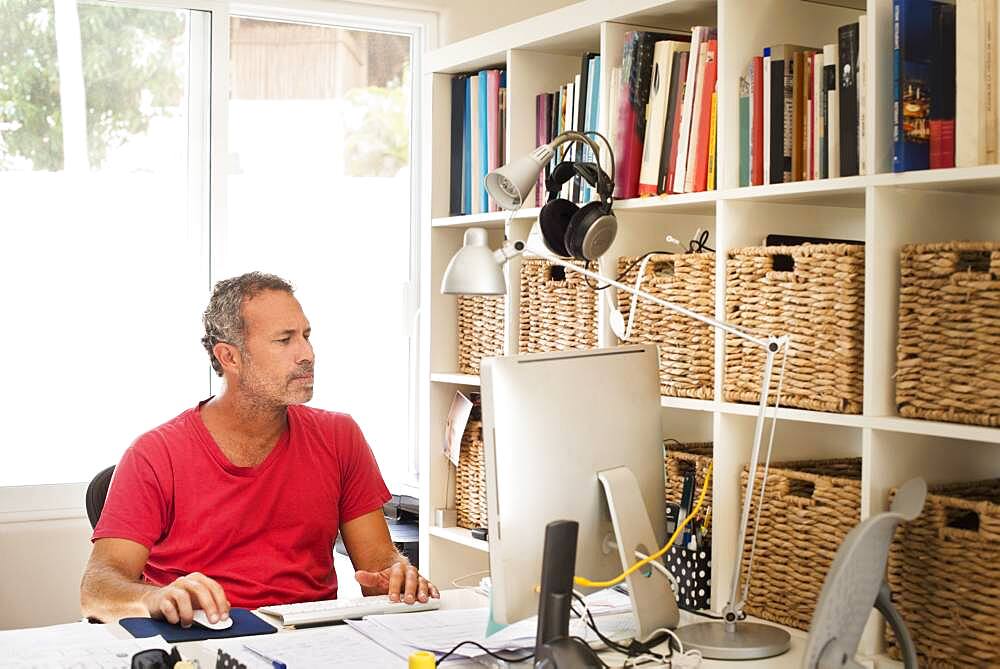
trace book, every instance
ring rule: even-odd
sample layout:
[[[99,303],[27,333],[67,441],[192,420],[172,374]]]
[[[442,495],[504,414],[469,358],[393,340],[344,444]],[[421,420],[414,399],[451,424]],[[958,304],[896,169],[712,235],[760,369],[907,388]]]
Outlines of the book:
[[[839,107],[839,176],[858,176],[859,165],[858,146],[858,97],[856,76],[858,57],[858,22],[838,27]]]
[[[464,126],[465,122],[464,114],[465,110],[465,76],[456,74],[451,81],[451,97],[450,170],[449,215],[459,215],[464,213],[462,205],[463,187]]]
[[[866,83],[870,75],[868,71],[867,37],[868,25],[867,14],[861,14],[858,21],[858,54],[856,72],[857,90],[857,116],[858,120],[857,137],[858,174],[863,175],[868,174],[867,155],[867,136],[868,130],[867,107],[867,94],[868,88]]]
[[[820,166],[825,166],[825,115],[826,99],[824,83],[824,67],[823,52],[813,53],[811,70],[813,90],[812,103],[812,152],[810,160],[810,178],[816,179],[823,178],[825,169]]]
[[[485,186],[485,178],[488,172],[488,149],[489,141],[487,120],[488,116],[488,74],[486,70],[478,72],[478,126],[479,130],[478,143],[478,172],[476,182],[480,192],[478,213],[485,213],[489,211],[489,196]]]
[[[620,139],[621,154],[618,158],[616,169],[615,197],[624,198],[638,197],[638,187],[646,125],[646,109],[649,99],[653,56],[655,41],[658,36],[652,33],[637,31],[626,33],[626,46],[623,54],[622,93],[619,103],[617,132]]]
[[[671,40],[662,40],[655,43],[652,67],[648,108],[648,118],[641,160],[638,190],[639,195],[652,195],[658,193],[658,181],[669,102],[671,83],[674,74],[672,70],[675,52],[691,48],[688,43]]]
[[[593,96],[593,91],[596,82],[595,63],[596,58],[591,54],[587,54],[584,59],[587,72],[584,98],[581,102],[583,120],[581,124],[581,131],[596,130],[598,125],[592,119],[596,102]],[[585,162],[595,162],[595,156],[589,146],[580,146],[580,161]],[[593,188],[585,181],[581,186],[581,201],[587,202],[593,198]],[[581,83],[585,79],[581,73]]]
[[[709,169],[710,139],[713,103],[713,97],[715,93],[717,74],[717,40],[711,38],[707,43],[705,62],[704,75],[699,83],[703,93],[699,100],[700,104],[697,141],[693,155],[694,172],[690,175],[690,192],[699,192],[707,190],[707,178]]]
[[[825,88],[827,97],[826,118],[826,162],[825,177],[830,178],[839,177],[839,148],[838,63],[838,48],[836,44],[830,44],[823,47]]]
[[[536,127],[535,146],[540,146],[549,142],[552,138],[550,134],[552,94],[544,93],[536,96]],[[547,164],[540,172],[535,187],[535,207],[542,206],[545,189],[545,181],[549,174],[551,165]]]
[[[473,98],[472,91],[473,81],[478,79],[472,75],[465,77],[465,101],[463,155],[464,172],[463,177],[463,214],[471,214],[479,210],[474,209],[475,204],[474,197],[474,170],[472,150],[473,146],[473,117],[472,110]]]
[[[592,54],[588,52],[581,57],[580,73],[575,78],[577,100],[575,109],[576,115],[574,126],[577,131],[582,132],[589,129],[587,125],[588,118],[587,113],[587,90],[589,86]],[[588,200],[587,185],[579,179],[574,179],[574,200],[578,202],[584,202]],[[582,162],[586,161],[586,145],[578,144],[574,148],[577,162]]]
[[[760,185],[764,183],[764,87],[763,56],[755,56],[753,60],[751,84],[752,106],[750,147],[751,145],[751,185]]]
[[[932,92],[929,115],[930,119],[929,168],[946,168],[955,166],[955,114],[956,92],[955,81],[956,41],[956,9],[954,5],[941,2],[933,2],[931,10],[931,28],[932,38],[930,60],[930,87]]]
[[[492,172],[501,166],[499,151],[499,94],[500,70],[493,69],[486,72],[487,87],[486,92],[487,129],[486,134],[486,150],[487,160],[486,173]],[[488,201],[488,211],[497,211],[501,210],[491,196]]]
[[[763,184],[772,184],[771,172],[772,160],[771,138],[774,131],[774,125],[772,121],[771,105],[772,99],[772,61],[770,48],[764,48],[762,62],[763,79],[762,84],[762,123],[763,127],[762,150]]]
[[[716,186],[716,176],[717,172],[716,165],[717,150],[716,146],[717,130],[717,92],[713,90],[711,101],[711,111],[709,135],[709,149],[707,163],[707,190],[715,190]]]
[[[989,164],[996,163],[998,154],[997,97],[998,86],[996,81],[997,71],[997,8],[995,0],[983,0],[981,28],[983,76],[980,81],[981,91],[982,112],[984,116],[984,139],[983,162]]]
[[[597,55],[590,59],[591,72],[588,85],[588,120],[586,130],[597,130],[599,127],[599,115],[601,95],[601,57]],[[588,146],[586,152],[588,162],[596,162],[597,158]],[[595,196],[594,189],[588,185],[587,189],[591,199]],[[600,144],[600,139],[593,138]]]
[[[692,117],[697,89],[697,80],[700,64],[701,52],[708,38],[709,28],[702,26],[692,27],[692,40],[689,55],[679,131],[677,141],[677,147],[672,184],[672,192],[679,193],[685,192],[686,172],[691,135]]]
[[[671,88],[662,153],[659,169],[659,181],[658,194],[673,192],[673,177],[674,177],[682,108],[690,51],[675,52],[672,70],[675,74]]]
[[[751,139],[751,89],[752,67],[751,63],[748,73],[739,78],[739,187],[745,187],[750,185]]]
[[[791,118],[792,128],[791,151],[791,181],[799,181],[804,179],[803,154],[804,133],[803,129],[804,113],[804,76],[805,72],[804,59],[804,51],[799,51],[794,53],[791,60],[793,77],[792,92],[792,113]]]
[[[696,192],[700,174],[704,180],[704,169],[706,164],[704,158],[707,154],[707,137],[710,120],[710,112],[711,90],[707,84],[708,71],[710,64],[714,59],[710,53],[710,40],[706,40],[699,50],[699,63],[697,72],[696,91],[692,112],[691,125],[687,159],[683,185],[683,192]]]
[[[893,171],[899,172],[929,168],[930,122],[930,101],[934,93],[929,85],[931,34],[931,0],[893,0]]]

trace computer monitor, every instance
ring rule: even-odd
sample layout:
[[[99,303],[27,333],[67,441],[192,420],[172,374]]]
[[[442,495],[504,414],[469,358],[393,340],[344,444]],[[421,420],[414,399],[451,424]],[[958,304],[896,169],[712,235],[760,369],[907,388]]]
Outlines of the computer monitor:
[[[656,346],[633,346],[584,351],[485,358],[481,366],[482,405],[486,468],[492,616],[497,623],[511,623],[536,614],[546,524],[554,520],[572,520],[579,523],[576,558],[575,573],[594,580],[609,580],[637,561],[635,550],[648,555],[660,549],[665,539],[664,463],[657,351]],[[665,577],[657,569],[639,569],[627,580],[639,639],[662,627],[675,628],[679,622],[676,600]]]

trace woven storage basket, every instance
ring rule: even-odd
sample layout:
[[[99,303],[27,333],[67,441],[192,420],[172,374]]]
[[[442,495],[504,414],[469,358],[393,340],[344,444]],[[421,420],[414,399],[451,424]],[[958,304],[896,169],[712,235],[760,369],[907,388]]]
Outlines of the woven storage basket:
[[[860,520],[861,482],[861,458],[777,463],[771,466],[758,528],[751,580],[745,608],[748,614],[803,630],[808,629],[825,578],[837,550],[848,533]],[[750,517],[751,526],[757,511],[763,468],[759,466]],[[742,567],[745,584],[750,558],[752,533],[748,530]],[[747,480],[746,466],[741,476],[744,493]]]
[[[644,299],[638,299],[629,343],[658,344],[659,350],[661,396],[713,399],[714,375],[714,330],[710,327]],[[652,295],[714,318],[715,253],[692,253],[688,254],[660,254],[651,256],[645,270],[640,288]],[[618,292],[619,308],[627,323],[632,301],[629,294]],[[634,286],[640,268],[637,264],[622,280],[626,285]],[[619,275],[632,263],[641,260],[637,257],[621,257],[619,261]]]
[[[587,285],[585,277],[540,259],[526,259],[522,262],[520,274],[520,309],[519,352],[525,353],[597,348],[597,293]]]
[[[894,601],[909,629],[917,647],[920,665],[931,667],[1000,667],[1000,479],[938,486],[930,490],[921,515],[913,521],[902,524],[897,532],[889,555],[888,578]],[[899,660],[899,649],[890,630],[886,633],[889,655]]]
[[[456,473],[456,505],[457,525],[464,528],[487,527],[487,519],[485,459],[481,420],[470,419],[462,438],[460,450],[459,462]]]
[[[903,246],[900,260],[901,275],[896,385],[896,402],[901,416],[1000,427],[1000,242],[950,242]]]
[[[684,477],[690,473],[695,473],[695,501],[700,492],[708,468],[712,461],[713,453],[713,442],[681,443],[668,439],[664,444],[665,448],[665,502],[673,504],[680,504],[683,491]],[[706,495],[700,514],[705,517],[711,510],[711,500],[712,496],[710,488]]]
[[[481,358],[502,355],[504,351],[504,311],[505,303],[504,296],[476,296],[458,296],[458,368],[461,373],[477,375],[480,373]]]
[[[862,411],[864,280],[864,247],[856,245],[840,244],[807,245],[798,246],[755,247],[730,250],[727,260],[726,319],[729,323],[762,334],[791,335],[792,341],[781,397],[781,405],[806,409],[856,414]],[[760,347],[735,336],[726,335],[724,398],[729,401],[758,402],[765,355]],[[792,271],[774,270],[775,260],[795,263]],[[776,359],[771,392],[777,388],[781,356]]]

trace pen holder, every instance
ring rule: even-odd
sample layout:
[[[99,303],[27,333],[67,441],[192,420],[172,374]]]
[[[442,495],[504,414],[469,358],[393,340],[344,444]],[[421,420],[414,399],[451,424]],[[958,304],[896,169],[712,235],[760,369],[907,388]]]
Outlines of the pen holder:
[[[677,587],[673,588],[679,608],[690,611],[707,610],[711,605],[711,540],[706,538],[695,549],[680,545],[680,540],[671,547],[666,555],[666,566],[677,582]]]

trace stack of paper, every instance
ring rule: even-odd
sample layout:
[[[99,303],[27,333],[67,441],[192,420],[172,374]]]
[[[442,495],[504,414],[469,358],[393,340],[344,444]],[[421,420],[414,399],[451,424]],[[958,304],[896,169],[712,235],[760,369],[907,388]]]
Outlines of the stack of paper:
[[[142,639],[118,639],[111,634],[109,625],[92,625],[84,623],[75,623],[48,627],[0,632],[0,646],[3,650],[3,655],[0,659],[0,669],[52,669],[71,666],[80,669],[130,669],[132,656],[140,651],[155,648],[170,650],[170,645],[160,636]]]
[[[399,658],[347,626],[340,625],[246,638],[206,642],[235,658],[248,669],[271,669],[272,665],[264,657],[283,662],[287,667],[331,667],[335,666],[362,667],[369,669],[398,669],[401,663]]]
[[[537,628],[537,617],[529,618],[508,626],[496,634],[486,636],[489,613],[487,608],[471,609],[445,609],[425,612],[368,616],[363,621],[348,621],[349,625],[399,657],[407,657],[415,650],[426,650],[438,653],[447,653],[464,641],[472,641],[492,651],[511,651],[534,647]],[[634,635],[635,628],[628,597],[617,592],[608,590],[595,593],[587,597],[588,605],[602,634],[616,640],[628,638]],[[583,620],[572,618],[569,633],[593,643],[598,641],[597,635],[587,627]],[[470,658],[481,655],[485,652],[471,643],[458,649],[455,653]]]

